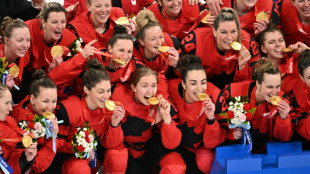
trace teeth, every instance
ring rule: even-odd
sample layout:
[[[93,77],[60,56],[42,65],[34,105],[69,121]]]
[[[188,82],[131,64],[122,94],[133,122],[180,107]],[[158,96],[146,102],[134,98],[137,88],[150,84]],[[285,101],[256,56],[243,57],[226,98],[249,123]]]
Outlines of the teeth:
[[[224,41],[224,43],[229,44],[232,42],[230,41],[231,42]]]

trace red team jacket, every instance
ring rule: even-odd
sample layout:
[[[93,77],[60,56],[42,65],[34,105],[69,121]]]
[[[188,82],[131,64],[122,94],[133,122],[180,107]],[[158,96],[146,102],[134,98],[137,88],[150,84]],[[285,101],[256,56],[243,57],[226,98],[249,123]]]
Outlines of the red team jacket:
[[[281,10],[281,28],[284,34],[285,42],[286,40],[287,45],[294,44],[299,41],[305,43],[306,45],[310,45],[310,25],[306,25],[301,22],[297,9],[293,5],[291,1],[292,0],[283,0],[283,2]],[[282,3],[278,4],[281,5],[281,4]]]
[[[153,3],[155,1],[153,0],[129,0],[131,1],[127,0],[121,0],[122,8],[128,15],[134,14],[135,15],[141,10],[145,7],[147,7]]]
[[[145,154],[145,146],[148,141],[152,137],[153,133],[153,127],[151,124],[155,117],[156,113],[156,109],[152,106],[145,106],[138,103],[134,98],[133,93],[129,86],[121,85],[117,85],[113,92],[112,96],[112,100],[121,102],[125,106],[126,114],[124,118],[121,123],[124,134],[124,143],[127,147],[130,154],[133,158],[139,158]],[[173,149],[177,147],[180,143],[181,139],[181,131],[176,127],[176,123],[172,120],[171,124],[167,125],[163,122],[158,123],[157,125],[160,129],[161,139],[164,147],[168,149]],[[177,115],[176,111],[172,105],[171,107],[171,112],[170,112],[172,119],[176,119]]]
[[[148,9],[153,12],[155,16],[159,22],[163,27],[163,31],[170,34],[174,35],[176,37],[181,40],[187,35],[190,29],[197,19],[200,13],[200,10],[198,5],[194,5],[194,6],[189,5],[187,0],[182,0],[182,8],[179,15],[178,16],[175,20],[169,19],[163,16],[164,11],[163,10],[161,6],[157,3],[152,4]]]
[[[307,140],[310,140],[310,126],[309,128],[310,120],[309,116],[310,110],[310,94],[309,87],[300,79],[298,79],[296,84],[289,95],[291,99],[292,105],[294,107],[296,118],[292,118],[292,121],[295,129],[301,136]]]
[[[38,143],[38,149],[37,154],[35,158],[33,166],[32,171],[36,173],[40,173],[46,170],[51,164],[53,160],[56,153],[53,150],[52,138],[45,140],[43,144]],[[16,122],[24,121],[28,121],[33,122],[34,117],[35,113],[33,111],[29,100],[29,96],[27,96],[24,100],[19,103],[14,109],[12,113],[12,117],[16,120]],[[57,139],[56,142],[56,148],[58,144],[58,143]],[[27,107],[28,109],[25,108]]]
[[[207,73],[208,80],[221,89],[226,85],[231,82],[236,82],[251,79],[254,66],[260,56],[258,44],[256,42],[249,34],[242,30],[241,34],[242,36],[242,44],[248,49],[252,56],[243,69],[239,71],[238,64],[238,52],[231,49],[222,54],[218,51],[215,38],[213,34],[213,28],[207,27],[197,28],[190,32],[190,34],[182,40],[181,45],[182,51],[185,53],[192,54],[196,55],[200,57],[202,61],[202,65],[205,69]]]
[[[4,141],[0,143],[1,147],[1,151],[2,153],[1,155],[13,169],[13,173],[16,174],[29,171],[29,169],[31,169],[33,162],[33,161],[29,162],[28,163],[24,154],[24,149],[15,149],[17,142],[10,142]],[[11,116],[7,116],[5,120],[0,122],[0,139],[4,139],[19,138],[21,139],[21,135],[17,133],[16,129],[19,129],[16,122]],[[22,165],[20,164],[23,163]]]
[[[115,21],[120,17],[126,16],[123,10],[119,8],[115,7],[112,7],[109,18],[106,24],[106,31],[103,33],[99,33],[95,30],[93,26],[93,22],[91,16],[91,12],[86,12],[82,13],[79,17],[75,18],[67,25],[67,28],[78,37],[82,37],[84,44],[86,44],[95,39],[99,40],[93,44],[94,47],[99,48],[106,48],[108,40],[113,36],[113,28],[116,24],[115,25]]]
[[[181,143],[184,147],[193,152],[197,150],[201,146],[203,141],[204,146],[209,149],[214,148],[218,145],[222,143],[226,138],[226,131],[220,127],[220,125],[217,120],[212,123],[207,123],[207,116],[204,114],[202,102],[200,101],[190,104],[186,103],[184,97],[184,90],[181,83],[181,79],[175,79],[173,80],[169,80],[169,92],[170,96],[176,107],[178,109],[179,121],[182,133],[182,139]],[[212,84],[208,82],[207,85],[207,89],[206,93],[211,97],[212,101],[215,105],[215,116],[220,113],[227,111],[227,106],[224,98],[220,90]]]
[[[287,118],[283,120],[279,118],[279,113],[276,107],[265,101],[263,104],[256,105],[255,93],[256,89],[256,81],[243,81],[245,82],[232,83],[226,86],[223,93],[226,99],[226,103],[230,103],[229,102],[230,97],[245,96],[249,97],[251,108],[256,107],[256,110],[252,119],[250,122],[252,127],[251,128],[251,134],[253,142],[253,148],[254,152],[257,151],[263,150],[262,147],[264,148],[266,141],[271,141],[274,139],[281,141],[289,141],[292,135],[293,131],[291,122],[291,118],[295,117],[291,107],[291,109]],[[286,96],[282,90],[279,94],[287,102]]]

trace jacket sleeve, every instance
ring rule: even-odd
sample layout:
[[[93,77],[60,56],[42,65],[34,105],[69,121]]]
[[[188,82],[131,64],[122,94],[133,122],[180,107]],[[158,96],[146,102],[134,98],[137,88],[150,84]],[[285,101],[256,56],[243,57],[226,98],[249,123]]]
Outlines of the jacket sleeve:
[[[53,142],[51,137],[50,139],[46,140],[45,141],[43,147],[42,145],[40,149],[38,149],[36,157],[34,161],[33,167],[32,170],[33,171],[36,173],[41,173],[47,169],[49,167],[53,160],[56,153],[53,150]],[[57,146],[57,140],[56,142],[56,148]]]
[[[112,127],[109,120],[107,127],[108,125],[108,128],[105,134],[101,140],[102,145],[108,149],[116,148],[122,144],[124,139],[123,132],[120,125],[119,125],[116,127]]]
[[[180,143],[181,142],[182,134],[180,130],[177,126],[176,120],[178,119],[178,116],[176,111],[173,105],[171,103],[171,107],[170,116],[171,114],[172,122],[168,125],[167,125],[162,121],[160,125],[161,127],[161,136],[162,142],[165,148],[169,149],[173,149],[177,147]]]
[[[17,149],[13,151],[12,150],[9,157],[7,161],[8,163],[12,168],[15,174],[16,173],[25,173],[29,170],[30,170],[34,162],[34,160],[30,161],[27,161],[25,154],[23,149]]]
[[[226,130],[222,129],[217,121],[218,120],[211,121],[213,120],[207,120],[207,121],[203,135],[203,139],[204,145],[207,149],[211,149],[214,148],[220,144],[225,141],[227,133],[226,134]]]

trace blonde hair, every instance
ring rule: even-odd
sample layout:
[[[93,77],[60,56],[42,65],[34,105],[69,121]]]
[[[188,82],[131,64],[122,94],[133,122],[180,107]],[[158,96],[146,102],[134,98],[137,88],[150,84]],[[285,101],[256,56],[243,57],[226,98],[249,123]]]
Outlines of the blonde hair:
[[[66,16],[66,9],[60,4],[56,2],[50,2],[48,3],[44,3],[44,5],[42,9],[38,15],[37,18],[41,19],[42,20],[47,21],[48,18],[50,13],[53,12],[63,12]]]
[[[238,17],[234,10],[231,8],[222,8],[218,16],[215,19],[213,26],[215,30],[217,30],[219,26],[220,23],[228,21],[232,21],[236,23],[238,35],[237,40],[237,42],[241,43],[241,31],[240,22]]]
[[[143,40],[145,36],[145,30],[149,28],[157,26],[161,28],[162,30],[162,26],[159,23],[154,14],[154,13],[149,10],[141,10],[137,15],[136,17],[137,31],[136,37],[139,39],[139,38]]]

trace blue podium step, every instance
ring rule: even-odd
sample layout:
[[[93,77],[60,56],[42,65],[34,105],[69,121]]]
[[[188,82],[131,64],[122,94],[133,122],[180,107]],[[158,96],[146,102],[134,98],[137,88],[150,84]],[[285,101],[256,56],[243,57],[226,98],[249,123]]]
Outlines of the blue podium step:
[[[302,151],[302,142],[288,142],[284,143],[276,142],[267,143],[266,150],[266,154],[253,154],[252,156],[247,147],[240,144],[225,146],[217,147],[215,153],[215,157],[212,169],[211,170],[211,174],[245,174],[249,173],[254,174],[258,174],[279,173],[284,174],[299,173],[301,174],[306,173],[310,173],[310,151]]]

